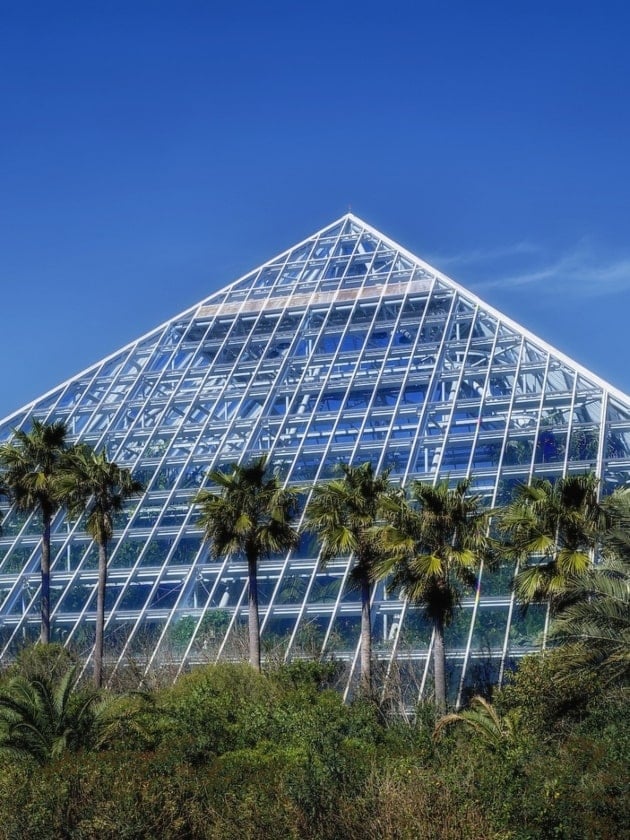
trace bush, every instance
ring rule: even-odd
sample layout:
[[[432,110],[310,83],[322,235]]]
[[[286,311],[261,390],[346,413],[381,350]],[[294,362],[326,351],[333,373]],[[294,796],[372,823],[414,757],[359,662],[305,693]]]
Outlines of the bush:
[[[78,657],[58,643],[38,644],[21,649],[14,662],[7,667],[6,678],[12,678],[16,676],[20,676],[30,681],[38,680],[57,683],[65,673],[79,662]]]
[[[595,682],[587,677],[576,678],[569,683],[565,682],[559,683],[557,677],[557,652],[551,651],[544,655],[528,656],[522,659],[517,670],[508,675],[507,683],[496,695],[495,702],[500,714],[510,713],[519,728],[538,738],[547,739],[559,736],[584,717],[589,703],[600,694],[601,690]]]
[[[270,708],[273,707],[277,693],[273,684],[265,675],[257,673],[246,664],[219,664],[197,669],[181,678],[172,689],[162,691],[158,696],[158,704],[163,713],[161,728],[163,741],[168,744],[179,743],[187,759],[193,763],[202,763],[212,756],[235,750],[253,747],[263,735]]]
[[[0,812],[2,816],[1,836],[7,840],[21,840],[26,837],[41,840],[59,840],[64,837],[79,840],[151,840],[158,837],[164,840],[178,840],[183,836],[193,836],[194,823],[203,797],[197,780],[188,767],[171,763],[169,755],[111,752],[99,754],[85,754],[64,758],[25,778],[4,773],[0,777]]]
[[[415,722],[384,718],[376,704],[362,700],[347,705],[327,686],[333,670],[314,662],[296,663],[269,674],[258,674],[246,665],[215,665],[192,672],[171,688],[155,693],[156,719],[149,710],[139,723],[152,725],[156,738],[148,742],[126,725],[114,731],[105,752],[66,754],[41,768],[27,758],[0,758],[0,840],[133,840],[226,840],[238,837],[265,840],[414,840],[419,837],[477,840],[602,839],[625,836],[628,823],[627,755],[630,750],[630,722],[625,694],[576,683],[567,690],[554,682],[554,655],[525,660],[496,699],[497,709],[517,721],[509,736],[489,742],[464,727],[453,727],[436,743],[431,737],[435,713],[430,705],[420,707]],[[49,668],[47,650],[42,668]]]

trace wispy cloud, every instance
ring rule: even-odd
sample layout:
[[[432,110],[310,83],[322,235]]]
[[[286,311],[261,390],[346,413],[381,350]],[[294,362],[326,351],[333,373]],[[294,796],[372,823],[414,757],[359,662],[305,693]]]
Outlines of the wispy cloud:
[[[626,290],[630,291],[630,256],[620,255],[601,257],[590,242],[582,241],[571,250],[552,257],[546,256],[541,248],[526,242],[492,250],[480,250],[435,260],[435,264],[441,267],[448,265],[473,267],[478,278],[472,285],[479,290],[496,287],[530,287],[538,293],[548,295],[569,293],[584,298],[616,293]],[[518,262],[526,263],[522,268],[514,269]]]
[[[613,293],[626,289],[630,290],[630,257],[623,257],[606,260],[597,259],[594,254],[581,246],[572,251],[536,267],[502,276],[496,276],[480,283],[484,286],[531,286],[547,294],[571,292],[575,296],[591,297]]]
[[[475,249],[457,254],[445,255],[434,255],[429,257],[428,261],[442,267],[451,266],[462,266],[477,265],[499,261],[519,256],[536,254],[541,252],[540,247],[532,243],[525,241],[509,245],[488,249]]]

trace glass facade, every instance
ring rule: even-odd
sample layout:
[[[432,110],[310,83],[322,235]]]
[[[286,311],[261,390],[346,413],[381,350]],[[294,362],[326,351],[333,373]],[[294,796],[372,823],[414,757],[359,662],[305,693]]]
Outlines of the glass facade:
[[[351,214],[338,221],[0,422],[0,440],[9,439],[12,428],[28,428],[31,418],[66,421],[72,438],[102,448],[147,485],[147,495],[130,503],[112,542],[107,608],[106,653],[113,668],[133,661],[147,669],[167,665],[177,670],[199,662],[240,656],[246,648],[246,567],[239,558],[210,561],[190,502],[210,469],[268,453],[274,469],[289,484],[303,488],[336,475],[337,464],[370,462],[397,481],[473,478],[473,487],[493,506],[507,501],[514,485],[536,475],[550,477],[595,470],[606,492],[630,480],[630,400]],[[347,660],[349,687],[357,672],[360,613],[359,594],[349,586],[349,559],[341,558],[321,570],[315,541],[306,534],[295,551],[263,561],[259,570],[263,653],[269,658],[329,655]],[[510,594],[511,568],[482,573],[477,590],[465,593],[462,608],[446,634],[453,693],[486,674],[499,675],[509,661],[539,646],[546,616],[542,607],[521,615]],[[97,554],[81,523],[68,522],[60,512],[53,524],[53,638],[89,654],[93,643]],[[37,518],[7,511],[0,543],[0,649],[5,657],[39,634],[39,526]],[[381,672],[399,681],[408,700],[428,690],[431,631],[422,613],[377,586],[373,606],[374,652]]]

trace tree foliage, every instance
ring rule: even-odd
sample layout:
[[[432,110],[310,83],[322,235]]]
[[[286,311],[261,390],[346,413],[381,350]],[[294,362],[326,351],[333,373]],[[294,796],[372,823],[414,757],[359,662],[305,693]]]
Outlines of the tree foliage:
[[[581,575],[568,578],[550,630],[550,640],[560,645],[559,656],[560,671],[565,681],[574,679],[576,671],[594,680],[628,686],[630,682],[630,564],[624,560],[609,559],[600,565],[592,567]]]
[[[97,689],[102,685],[105,612],[105,599],[107,583],[108,545],[113,536],[115,515],[122,511],[126,500],[143,492],[144,488],[140,482],[134,479],[129,469],[120,466],[109,459],[105,450],[97,452],[85,443],[69,450],[60,467],[54,486],[54,491],[58,499],[66,505],[71,516],[86,516],[86,532],[97,542],[99,553],[96,628],[94,652],[94,684]]]
[[[611,524],[611,518],[606,506],[601,504],[598,495],[598,478],[593,474],[563,476],[552,483],[549,479],[533,478],[530,483],[517,485],[512,501],[496,515],[497,530],[504,536],[506,553],[522,564],[515,580],[515,590],[518,600],[524,605],[549,599],[552,603],[563,594],[568,579],[582,574],[589,568],[602,541]]]
[[[135,721],[139,711],[138,703],[118,697],[103,697],[99,692],[78,688],[79,665],[77,663],[57,678],[40,677],[31,679],[21,675],[10,678],[0,691],[0,751],[18,756],[28,756],[40,764],[46,764],[59,757],[65,752],[102,748],[121,734],[123,721],[137,729]]]
[[[209,543],[212,556],[216,558],[227,553],[242,554],[248,562],[249,630],[250,664],[260,671],[260,629],[258,601],[257,569],[259,560],[276,552],[286,552],[297,544],[299,537],[292,524],[297,508],[297,493],[282,486],[277,476],[269,474],[266,455],[246,465],[233,464],[226,470],[212,470],[207,477],[219,490],[201,489],[193,501],[201,509],[198,521],[204,532],[204,539]]]
[[[469,729],[491,747],[496,748],[501,742],[513,740],[514,734],[514,725],[512,719],[508,716],[501,716],[491,703],[481,696],[474,696],[471,701],[469,707],[462,712],[445,715],[437,722],[434,733],[434,738],[440,738],[448,727],[459,725]]]
[[[56,488],[57,479],[67,453],[67,427],[62,421],[47,423],[34,418],[30,430],[14,430],[11,440],[0,446],[0,466],[4,470],[2,484],[19,510],[31,512],[39,511],[42,522],[41,559],[40,563],[41,577],[41,632],[40,637],[43,644],[50,642],[50,538],[52,518],[60,506],[60,500]]]
[[[85,726],[75,724],[81,703],[96,693],[74,686],[66,720],[67,741],[60,740],[54,756],[48,746],[42,759],[0,750],[0,835],[51,840],[61,837],[220,840],[236,837],[293,838],[304,840],[386,840],[429,836],[442,840],[531,840],[554,837],[576,840],[624,836],[627,819],[627,752],[630,747],[630,721],[624,695],[593,684],[558,685],[555,655],[527,659],[492,705],[475,703],[458,714],[458,725],[442,724],[453,736],[432,740],[433,723],[422,708],[413,721],[383,716],[373,701],[344,704],[340,696],[326,687],[332,674],[319,663],[293,665],[260,674],[245,665],[224,664],[196,669],[169,688],[155,691],[149,714],[140,707],[136,721],[147,734],[137,738],[126,720],[113,729],[90,724],[96,706],[87,706]],[[134,698],[122,698],[117,702],[134,703]],[[54,687],[64,693],[63,680]]]
[[[341,465],[342,478],[314,486],[306,511],[306,527],[318,535],[321,546],[321,557],[324,565],[335,557],[352,555],[354,562],[351,572],[351,579],[360,590],[362,607],[361,620],[361,677],[364,693],[371,693],[371,621],[370,604],[376,568],[383,555],[379,526],[385,501],[394,495],[394,489],[389,480],[389,470],[377,476],[370,461],[357,466]]]
[[[462,585],[475,586],[481,561],[490,557],[490,543],[487,536],[488,522],[487,513],[482,510],[479,496],[469,493],[470,481],[460,481],[454,489],[445,481],[434,486],[420,482],[413,482],[410,497],[400,494],[391,500],[385,509],[389,525],[380,535],[386,553],[378,566],[377,575],[390,578],[390,589],[399,588],[412,603],[423,606],[433,625],[434,633],[433,655],[436,705],[439,711],[444,711],[446,703],[444,628],[451,620],[460,601]]]

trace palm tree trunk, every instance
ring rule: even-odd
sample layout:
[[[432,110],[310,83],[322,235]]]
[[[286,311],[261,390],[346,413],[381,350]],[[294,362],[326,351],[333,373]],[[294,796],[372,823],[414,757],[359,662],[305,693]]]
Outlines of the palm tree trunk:
[[[371,663],[372,656],[371,643],[372,639],[371,634],[371,612],[370,608],[371,586],[368,576],[364,575],[361,582],[361,689],[363,694],[367,696],[371,695],[372,686]]]
[[[444,617],[440,615],[434,618],[434,646],[433,653],[435,702],[437,713],[444,714],[446,710],[446,675],[445,654],[444,631]]]
[[[260,629],[258,599],[257,572],[257,555],[248,553],[248,617],[249,639],[250,661],[251,666],[257,671],[261,671],[260,636]]]
[[[50,543],[51,521],[51,516],[43,512],[43,526],[41,560],[41,625],[40,640],[42,644],[48,644],[50,641]]]
[[[96,689],[101,688],[103,676],[104,625],[105,621],[105,600],[107,581],[107,542],[104,540],[98,543],[99,564],[98,569],[97,599],[96,622],[96,629],[94,653],[94,659],[93,682]]]

